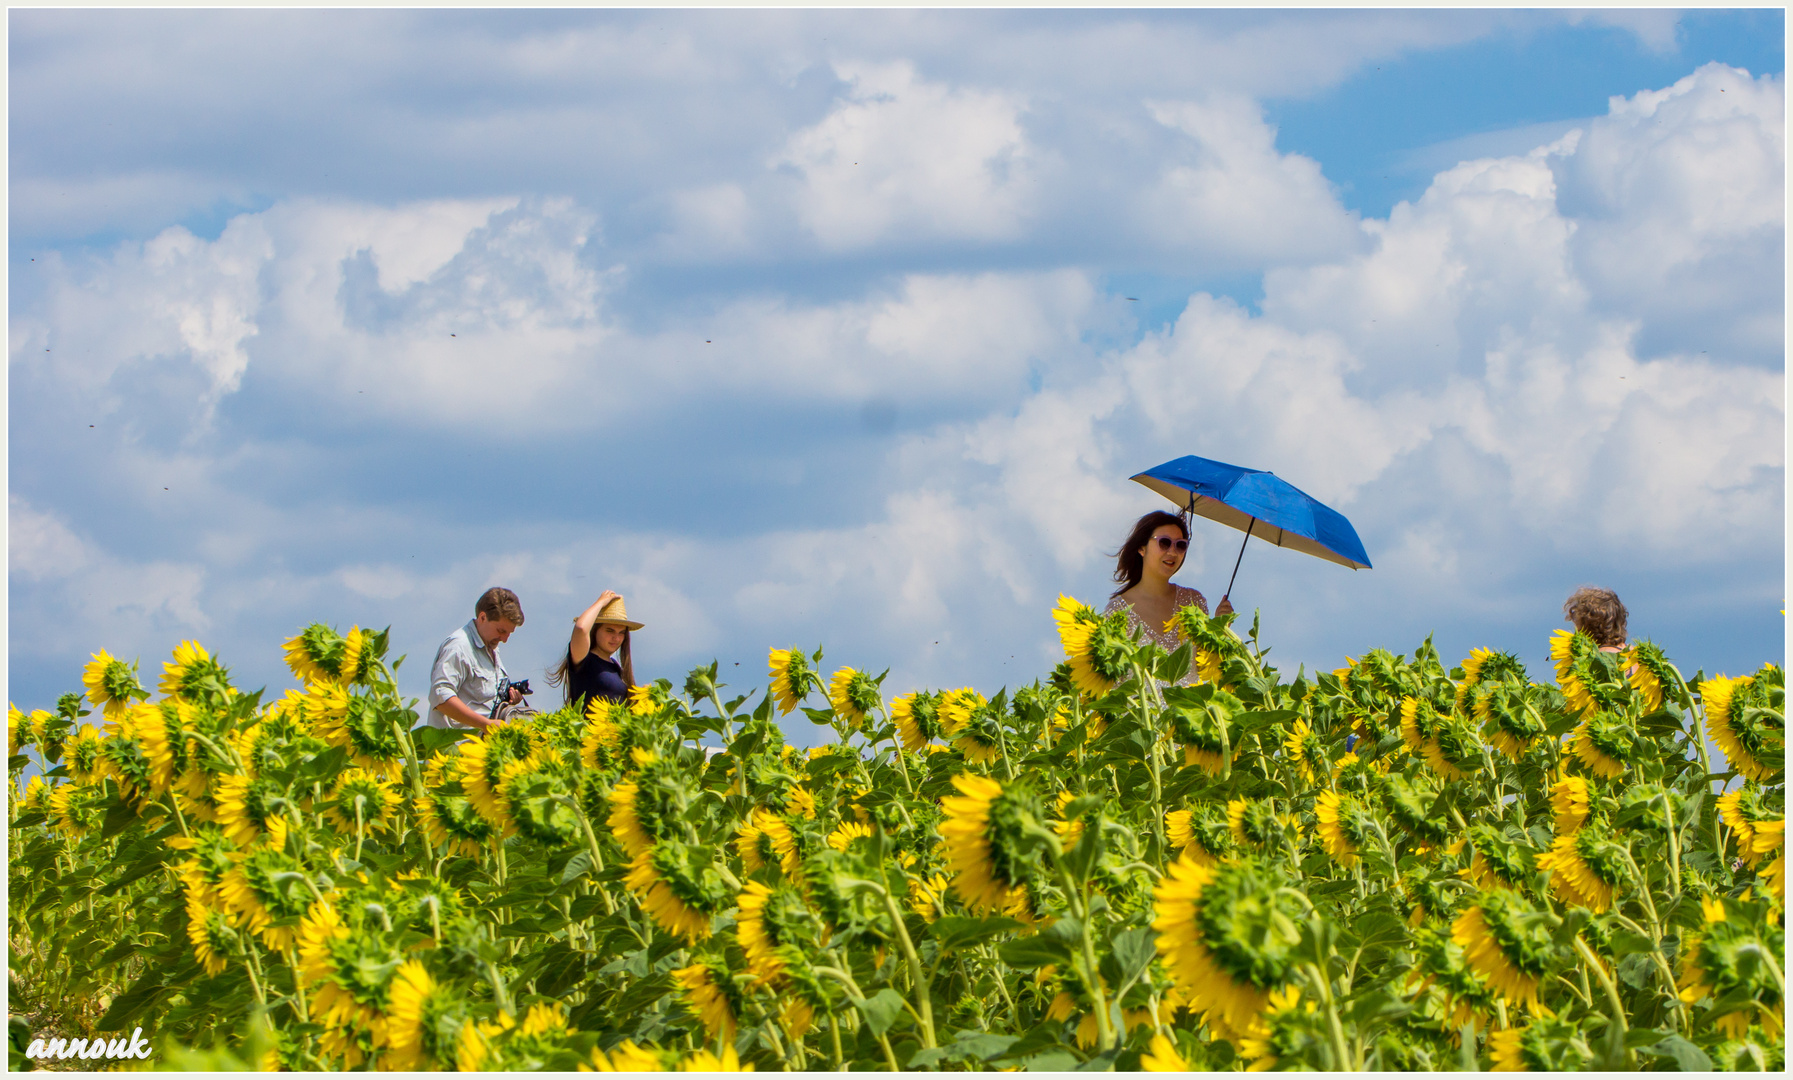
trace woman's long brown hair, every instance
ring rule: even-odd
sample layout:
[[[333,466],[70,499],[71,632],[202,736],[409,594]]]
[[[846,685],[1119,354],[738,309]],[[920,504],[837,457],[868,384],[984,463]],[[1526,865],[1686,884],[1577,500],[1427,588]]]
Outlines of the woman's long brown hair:
[[[1142,577],[1144,559],[1140,551],[1158,528],[1167,525],[1176,525],[1186,541],[1189,535],[1187,527],[1182,518],[1175,514],[1163,511],[1153,511],[1139,518],[1117,555],[1117,564],[1112,580],[1123,583],[1111,594],[1111,598],[1119,595],[1138,584]]]
[[[571,669],[569,648],[559,663],[548,670],[546,676],[550,685],[563,687],[563,703],[571,705],[570,679]],[[619,665],[626,687],[632,689],[637,685],[633,675],[631,655],[631,631],[625,627],[623,631],[623,639],[617,654],[620,658]],[[595,645],[597,628],[603,623],[594,623],[591,629],[589,650],[593,653],[597,651]]]

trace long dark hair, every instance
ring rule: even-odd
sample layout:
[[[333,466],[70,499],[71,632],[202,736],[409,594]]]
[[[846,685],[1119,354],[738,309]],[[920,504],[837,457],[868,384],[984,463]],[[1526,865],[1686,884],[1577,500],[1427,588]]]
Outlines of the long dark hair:
[[[563,690],[563,699],[566,704],[572,704],[570,680],[572,666],[569,646],[561,661],[547,672],[547,679],[550,685],[560,686]],[[636,685],[633,675],[631,656],[631,631],[624,626],[622,642],[617,653],[623,680],[628,688],[633,689]],[[596,631],[602,622],[594,622],[590,632],[590,651],[596,653]]]
[[[1167,525],[1175,525],[1187,541],[1189,534],[1186,524],[1179,515],[1163,511],[1153,511],[1141,517],[1134,526],[1130,534],[1117,553],[1117,564],[1112,579],[1122,584],[1111,594],[1111,598],[1119,595],[1137,585],[1143,576],[1144,558],[1139,550],[1147,543],[1158,528]]]

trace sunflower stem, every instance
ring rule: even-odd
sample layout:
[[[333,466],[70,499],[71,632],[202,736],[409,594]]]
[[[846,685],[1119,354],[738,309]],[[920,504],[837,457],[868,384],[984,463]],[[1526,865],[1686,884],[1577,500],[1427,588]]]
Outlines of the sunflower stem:
[[[605,905],[607,915],[614,915],[615,907],[608,891],[595,875],[603,872],[604,866],[599,845],[593,828],[582,806],[574,799],[574,808],[580,822],[588,844],[588,850],[592,857],[594,874],[592,881],[597,887]]]
[[[872,887],[881,900],[894,926],[902,952],[910,968],[918,1008],[924,1048],[935,1048],[937,1044],[933,1020],[930,989],[922,963],[908,932],[900,910],[888,890],[881,883],[872,882]]]
[[[1577,934],[1572,944],[1584,961],[1585,968],[1591,971],[1596,980],[1600,983],[1612,1008],[1611,1022],[1618,1026],[1619,1042],[1623,1045],[1623,1036],[1629,1031],[1626,1019],[1626,1012],[1616,986],[1588,945]],[[1624,1064],[1627,1069],[1634,1067],[1634,1054],[1628,1047],[1624,1053]]]
[[[1332,990],[1330,977],[1325,970],[1326,958],[1316,945],[1319,963],[1307,965],[1320,993],[1328,1025],[1328,1036],[1334,1057],[1336,1071],[1362,1070],[1361,1063],[1353,1064],[1345,1041]]]

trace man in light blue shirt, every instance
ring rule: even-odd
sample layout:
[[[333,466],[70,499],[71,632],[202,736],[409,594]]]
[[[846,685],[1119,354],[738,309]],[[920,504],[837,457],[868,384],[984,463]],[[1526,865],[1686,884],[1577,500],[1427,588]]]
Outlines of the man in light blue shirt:
[[[525,620],[517,595],[507,588],[494,587],[486,591],[477,602],[475,617],[443,640],[432,667],[427,725],[442,728],[472,729],[482,732],[505,721],[492,718],[500,681],[508,677],[497,650]],[[509,689],[506,702],[513,705],[521,699],[517,690]]]

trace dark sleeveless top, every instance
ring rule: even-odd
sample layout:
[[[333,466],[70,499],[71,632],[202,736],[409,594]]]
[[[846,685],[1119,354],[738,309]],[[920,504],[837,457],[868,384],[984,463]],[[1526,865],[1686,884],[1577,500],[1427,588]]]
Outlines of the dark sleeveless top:
[[[571,665],[571,653],[569,648],[567,658],[570,668],[568,681],[569,699],[576,703],[596,697],[620,702],[626,699],[628,688],[623,678],[620,665],[611,660],[604,659],[595,651],[589,652],[585,659],[576,665]]]

